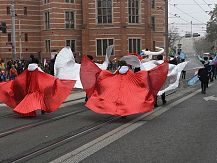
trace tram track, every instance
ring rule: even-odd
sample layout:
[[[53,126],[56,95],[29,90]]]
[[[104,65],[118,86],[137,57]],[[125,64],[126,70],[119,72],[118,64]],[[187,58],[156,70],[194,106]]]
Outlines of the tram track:
[[[84,110],[78,109],[80,110],[75,110],[69,113],[64,114],[59,116],[54,117],[47,120],[42,120],[35,122],[30,123],[20,126],[16,127],[0,132],[0,138],[2,138],[8,135],[28,129],[32,128],[45,124],[56,121],[60,119],[61,119],[74,115],[87,111],[89,110],[83,109]],[[16,113],[11,113],[6,115],[0,116],[0,120],[2,118],[14,117],[13,116],[15,117],[17,115],[13,115]],[[86,98],[83,97],[81,98],[79,98],[71,100],[65,101],[64,104],[65,104],[76,101],[81,100]],[[175,93],[175,91],[169,94],[167,95],[171,95]]]
[[[39,146],[33,148],[29,150],[17,155],[6,160],[2,160],[3,162],[18,163],[24,162],[32,159],[36,157],[37,156],[50,151],[63,145],[69,142],[78,137],[94,131],[106,126],[107,125],[116,120],[120,119],[122,117],[117,117],[111,116],[99,121],[85,127],[80,128],[74,131],[69,134],[59,137]]]
[[[0,115],[0,119],[5,118],[12,117],[16,117],[17,113],[8,113],[6,114]],[[63,102],[62,104],[65,104],[76,101],[77,100],[85,99],[85,97],[81,97],[83,98],[80,98],[69,100]],[[7,107],[8,109],[8,106],[6,104],[0,103],[0,107]],[[70,95],[73,94],[80,93],[84,91],[77,91],[74,93],[70,93]],[[11,111],[13,110],[11,109],[10,109]],[[61,106],[60,108],[62,108]]]
[[[45,124],[59,120],[70,116],[78,114],[89,110],[85,109],[76,109],[78,110],[71,111],[71,112],[60,115],[46,120],[38,120],[40,121],[30,123],[16,127],[0,132],[0,138],[2,138],[9,135],[22,131],[28,129],[32,128]],[[82,99],[86,99],[83,97],[81,98],[70,100],[64,103],[67,103],[81,100]]]

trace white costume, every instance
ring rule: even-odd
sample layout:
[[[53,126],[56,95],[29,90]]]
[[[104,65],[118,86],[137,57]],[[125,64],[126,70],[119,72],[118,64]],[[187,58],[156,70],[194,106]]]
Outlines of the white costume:
[[[184,62],[180,63],[178,65],[170,64],[169,65],[169,69],[166,82],[165,82],[166,84],[164,88],[165,89],[160,90],[158,93],[158,95],[161,95],[166,92],[174,89],[178,88],[179,84],[179,82],[182,71],[185,67],[188,62]]]
[[[163,53],[164,51],[164,49],[162,48],[156,47],[156,50],[159,50],[157,52],[153,52],[148,50],[149,51],[143,50],[142,51],[145,56],[148,56],[148,59],[145,60],[152,60],[152,56],[155,55],[159,55]]]
[[[39,67],[38,68],[38,64],[34,63],[30,64],[29,64],[27,69],[29,70],[27,71],[33,71],[37,69],[42,72],[44,71]]]
[[[61,79],[70,80],[76,80],[76,82],[74,88],[83,88],[83,87],[80,80],[80,67],[81,65],[75,62],[74,56],[72,52],[70,47],[64,47],[58,54],[55,61],[54,68],[54,74],[57,78]],[[109,61],[109,56],[110,58],[111,53],[107,53],[106,56],[105,60],[103,64],[100,64],[96,63],[97,66],[102,69],[107,69]],[[107,48],[107,52],[110,51],[112,52],[113,45]]]
[[[166,92],[177,88],[179,85],[179,81],[181,74],[182,71],[185,67],[188,62],[184,62],[177,65],[171,64],[169,64],[169,68],[167,76],[167,79],[164,85],[160,91],[159,90],[158,95],[161,95]],[[165,61],[161,60],[151,60],[152,59],[152,55],[159,55],[163,53],[164,51],[165,50],[161,48],[157,48],[161,50],[159,52],[143,51],[146,56],[147,54],[150,60],[150,61],[142,62],[141,60],[141,70],[146,70],[146,71],[150,70],[154,68],[158,65],[163,63]]]

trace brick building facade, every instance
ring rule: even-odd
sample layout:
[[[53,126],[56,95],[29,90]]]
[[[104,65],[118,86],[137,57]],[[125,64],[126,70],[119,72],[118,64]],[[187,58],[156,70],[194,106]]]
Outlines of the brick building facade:
[[[118,58],[131,52],[138,52],[142,49],[148,48],[153,50],[154,46],[164,47],[164,0],[81,0],[15,0],[16,22],[16,51],[17,58],[28,58],[30,54],[34,54],[38,57],[43,58],[50,58],[51,51],[55,50],[59,50],[65,46],[71,46],[73,52],[92,55],[95,58],[99,60],[104,58],[106,47],[111,44],[114,44],[114,49],[113,58]],[[0,0],[0,21],[5,21],[7,25],[7,33],[0,33],[0,57],[4,59],[12,58],[12,51],[10,43],[11,39],[11,29],[10,6],[9,0]]]

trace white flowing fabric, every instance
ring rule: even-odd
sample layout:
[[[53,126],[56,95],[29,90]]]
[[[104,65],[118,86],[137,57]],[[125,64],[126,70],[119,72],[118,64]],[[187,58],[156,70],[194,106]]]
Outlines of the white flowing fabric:
[[[164,49],[159,47],[155,47],[157,48],[155,49],[159,51],[154,52],[147,50],[149,51],[143,50],[142,50],[144,53],[145,56],[146,54],[151,61],[153,55],[159,55],[163,53],[164,53]]]
[[[179,86],[179,82],[182,71],[185,67],[188,62],[181,62],[183,63],[179,63],[178,65],[169,64],[169,71],[167,77],[167,79],[165,83],[167,83],[166,88],[163,89],[158,92],[158,96],[161,95],[166,92],[177,88]]]
[[[163,63],[165,61],[161,60],[152,60],[147,62],[141,63],[141,68],[140,66],[141,70],[143,70],[148,71],[154,68],[158,65]]]
[[[119,60],[122,61],[126,61],[126,63],[133,66],[134,67],[141,67],[141,64],[137,56],[131,55],[127,55],[129,56],[124,56]]]
[[[80,78],[80,67],[81,65],[75,62],[74,56],[70,48],[71,47],[64,47],[58,54],[55,61],[54,68],[54,74],[57,78],[67,80],[76,80],[76,82],[74,88],[83,88]],[[107,52],[106,59],[103,64],[100,64],[96,63],[97,66],[101,69],[107,69],[108,65],[109,58],[111,54]]]
[[[185,67],[188,62],[184,62],[177,65],[171,64],[169,64],[169,68],[166,81],[163,88],[158,92],[158,95],[161,95],[166,92],[177,88],[179,85],[179,81],[181,74],[182,71]],[[158,65],[163,63],[165,61],[161,60],[157,61],[158,60],[153,60],[143,63],[141,63],[141,69],[144,70],[148,71],[154,68]]]
[[[201,61],[196,57],[198,56],[195,56],[191,58],[188,63],[184,69],[186,71],[193,70],[197,70],[204,67],[204,66]]]

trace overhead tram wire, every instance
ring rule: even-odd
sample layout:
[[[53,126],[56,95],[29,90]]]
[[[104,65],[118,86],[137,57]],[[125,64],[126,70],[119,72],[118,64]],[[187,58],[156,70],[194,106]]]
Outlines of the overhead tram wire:
[[[175,15],[177,14],[173,14],[169,12],[168,12],[170,15],[175,16],[175,17],[180,19],[186,22],[188,22],[188,21],[184,19],[179,16]]]
[[[188,23],[174,23],[177,25],[189,25],[190,22],[186,22]],[[203,23],[192,23],[192,25],[199,26],[201,26],[205,24]]]
[[[177,9],[188,16],[197,21],[206,25],[206,23],[202,22],[199,20],[195,18],[186,12],[177,7],[175,3],[174,5],[170,3],[169,4]]]
[[[191,6],[191,5],[195,6],[197,4],[189,4],[185,3],[187,4],[179,4],[177,5],[182,5]],[[208,5],[206,4],[198,4],[201,5]]]
[[[213,4],[209,4],[204,0],[202,1],[205,2],[207,6],[211,9],[213,9],[209,6]]]
[[[197,5],[198,6],[199,6],[201,10],[202,10],[208,15],[207,11],[203,9],[199,3],[194,0],[193,0]]]

